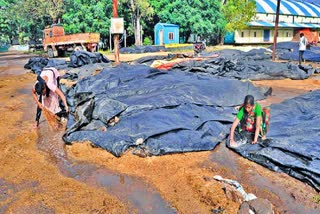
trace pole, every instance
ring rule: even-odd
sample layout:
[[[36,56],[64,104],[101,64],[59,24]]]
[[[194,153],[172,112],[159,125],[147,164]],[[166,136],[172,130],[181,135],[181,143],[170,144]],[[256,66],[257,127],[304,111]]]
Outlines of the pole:
[[[275,61],[276,45],[277,41],[278,29],[279,18],[280,4],[281,0],[277,0],[276,18],[275,22],[274,37],[273,47],[272,60]]]
[[[115,63],[117,63],[117,65],[120,61],[119,56],[119,34],[115,34],[114,37],[114,49]],[[118,1],[116,0],[112,0],[113,4],[113,17],[116,18],[118,17]]]
[[[126,35],[126,30],[124,30],[124,47],[128,47],[126,45],[127,36]]]

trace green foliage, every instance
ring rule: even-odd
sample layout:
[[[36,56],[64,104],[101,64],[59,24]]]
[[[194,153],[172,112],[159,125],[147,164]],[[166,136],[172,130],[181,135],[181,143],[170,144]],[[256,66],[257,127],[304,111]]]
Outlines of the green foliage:
[[[112,1],[106,0],[99,1],[97,0],[65,0],[65,12],[62,16],[64,28],[66,33],[74,33],[93,32],[97,32],[101,34],[101,37],[109,37],[110,21],[111,16],[112,18]]]
[[[149,37],[145,37],[143,43],[143,45],[152,45],[152,41]]]
[[[225,28],[226,22],[222,13],[221,8],[221,0],[193,0],[195,1],[187,0],[164,0],[160,1],[156,0],[149,0],[154,8],[157,15],[155,19],[161,22],[176,24],[180,25],[180,34],[188,38],[191,33],[195,33],[204,37],[212,36],[217,38]]]
[[[137,1],[129,0],[120,0],[124,8],[127,8],[129,13],[131,17],[131,24],[133,25],[128,28],[133,31],[135,36],[135,45],[141,45],[140,33],[142,28],[141,21],[142,18],[147,19],[145,20],[151,19],[154,12],[154,10],[152,6],[149,2],[149,0],[135,0]]]
[[[252,19],[256,14],[256,4],[254,0],[228,0],[224,6],[223,4],[223,8],[222,10],[225,17],[227,21],[226,30],[226,31],[230,32],[232,31],[244,29],[246,27],[246,23],[251,21]]]
[[[16,22],[11,18],[12,6],[14,2],[12,1],[0,0],[0,42],[9,42],[11,38],[17,35],[18,31],[14,29],[17,27],[15,26]]]

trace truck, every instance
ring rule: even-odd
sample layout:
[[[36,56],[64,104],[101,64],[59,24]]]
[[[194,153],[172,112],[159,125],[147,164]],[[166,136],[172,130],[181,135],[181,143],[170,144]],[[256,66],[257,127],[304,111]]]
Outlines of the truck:
[[[50,58],[52,58],[57,56],[61,57],[65,56],[66,51],[77,50],[84,50],[88,51],[93,52],[97,51],[97,47],[100,40],[100,33],[85,33],[69,34],[65,34],[63,26],[59,25],[52,25],[51,27],[44,29],[43,44],[44,52],[45,50]]]

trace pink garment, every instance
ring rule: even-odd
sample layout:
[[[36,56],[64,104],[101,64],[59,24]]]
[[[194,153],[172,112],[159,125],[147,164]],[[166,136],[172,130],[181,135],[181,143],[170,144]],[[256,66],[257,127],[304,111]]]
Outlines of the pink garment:
[[[61,109],[59,105],[59,98],[55,91],[57,88],[57,82],[56,78],[59,77],[60,77],[60,75],[56,68],[50,67],[51,68],[46,68],[42,71],[40,75],[43,78],[45,76],[48,78],[47,85],[50,90],[49,97],[43,96],[42,98],[42,102],[45,107],[55,114],[61,111]]]
[[[60,77],[60,75],[57,69],[53,67],[48,67],[50,68],[44,68],[40,75],[43,78],[45,75],[48,79],[47,83],[46,83],[48,87],[51,91],[55,92],[55,91],[57,87],[57,82],[56,78]]]
[[[50,97],[43,96],[42,99],[42,104],[48,109],[55,114],[61,111],[61,109],[59,105],[59,99],[58,95],[54,92],[50,91],[49,96]]]

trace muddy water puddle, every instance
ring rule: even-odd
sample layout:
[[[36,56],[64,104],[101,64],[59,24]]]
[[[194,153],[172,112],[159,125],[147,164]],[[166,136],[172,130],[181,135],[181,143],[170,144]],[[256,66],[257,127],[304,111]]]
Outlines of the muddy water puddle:
[[[274,172],[267,169],[252,162],[248,164],[244,163],[243,158],[238,155],[227,148],[224,142],[215,149],[214,153],[210,155],[209,160],[204,165],[209,168],[213,162],[215,167],[218,167],[222,173],[222,177],[236,180],[244,186],[247,193],[253,193],[258,197],[268,199],[277,209],[281,213],[303,213],[314,214],[319,213],[319,209],[310,201],[306,201],[309,193],[316,194],[316,191],[309,186],[295,179],[283,174]]]
[[[61,139],[62,137],[62,133],[55,133],[45,124],[39,133],[38,144],[38,149],[48,154],[50,161],[56,164],[60,171],[64,176],[72,178],[82,182],[90,186],[92,186],[105,189],[108,193],[115,196],[129,207],[129,210],[135,210],[139,213],[176,213],[175,209],[171,208],[170,204],[164,200],[156,190],[142,181],[138,178],[116,173],[106,168],[84,162],[76,161],[69,159],[65,150],[65,146]]]

